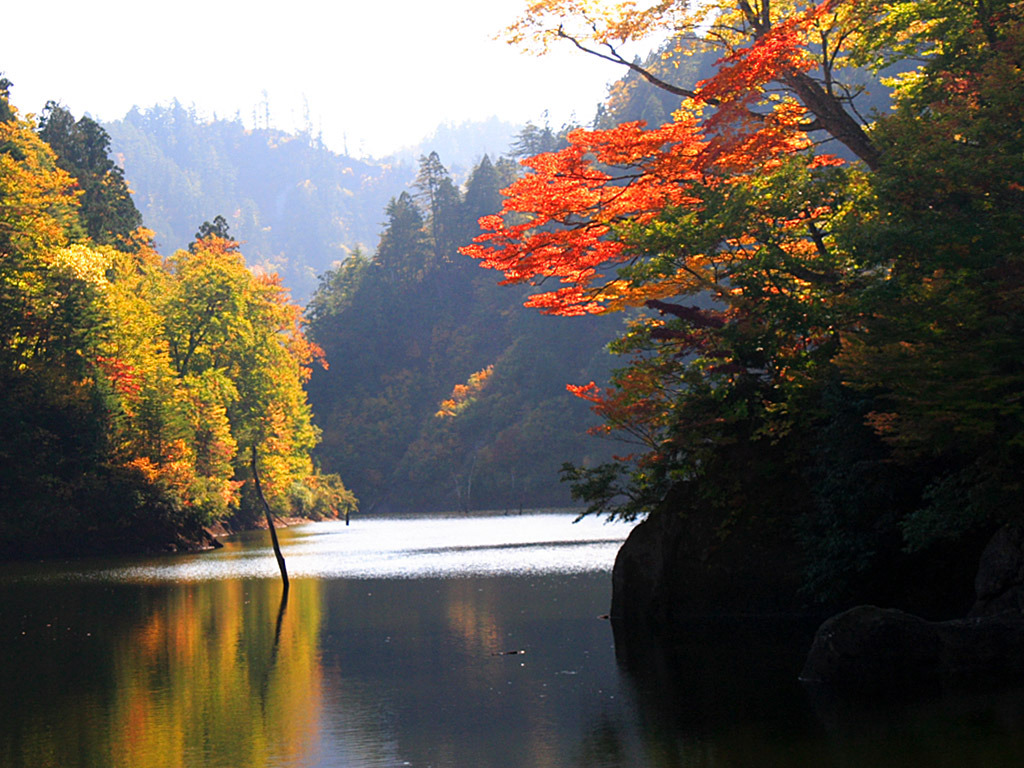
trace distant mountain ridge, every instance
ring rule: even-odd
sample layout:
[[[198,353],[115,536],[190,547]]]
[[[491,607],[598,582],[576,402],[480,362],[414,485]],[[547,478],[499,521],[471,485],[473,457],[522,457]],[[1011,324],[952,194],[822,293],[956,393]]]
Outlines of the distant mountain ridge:
[[[146,225],[154,231],[158,249],[166,255],[189,244],[201,223],[222,214],[229,224],[231,235],[242,242],[249,264],[279,274],[297,302],[305,303],[317,286],[317,277],[345,259],[356,246],[372,253],[381,234],[383,212],[389,200],[410,187],[414,180],[419,156],[433,151],[433,143],[452,156],[453,172],[468,171],[485,152],[503,153],[519,127],[496,120],[442,126],[419,147],[408,148],[387,159],[358,159],[334,152],[309,133],[292,134],[272,128],[248,129],[240,120],[208,119],[175,101],[171,105],[132,110],[121,120],[103,124],[111,138],[111,152],[123,170]]]

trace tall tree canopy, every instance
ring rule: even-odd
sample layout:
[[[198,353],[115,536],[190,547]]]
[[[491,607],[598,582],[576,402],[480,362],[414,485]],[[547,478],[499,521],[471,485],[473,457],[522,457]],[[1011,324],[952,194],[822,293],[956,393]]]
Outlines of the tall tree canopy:
[[[528,173],[508,189],[502,211],[480,220],[485,232],[462,252],[504,273],[506,283],[559,281],[560,286],[530,296],[528,304],[550,314],[575,315],[647,307],[616,346],[632,360],[607,386],[574,386],[605,419],[604,429],[636,442],[638,451],[615,465],[569,472],[593,510],[630,517],[656,510],[670,494],[717,513],[722,533],[738,518],[785,512],[810,554],[807,573],[831,567],[833,584],[864,569],[883,550],[966,536],[1012,514],[1018,485],[1024,365],[1020,335],[1022,6],[1018,3],[881,3],[856,0],[622,4],[541,0],[509,31],[513,41],[544,48],[560,41],[618,63],[681,100],[672,120],[657,127],[638,122],[569,134],[567,148],[527,159]],[[677,84],[619,54],[620,43],[666,33],[677,51],[719,55],[713,75],[695,85]],[[904,74],[894,79],[894,111],[863,115],[857,102],[885,68],[902,61]],[[878,469],[872,492],[863,488],[863,466]],[[902,462],[898,480],[889,476],[892,461]]]

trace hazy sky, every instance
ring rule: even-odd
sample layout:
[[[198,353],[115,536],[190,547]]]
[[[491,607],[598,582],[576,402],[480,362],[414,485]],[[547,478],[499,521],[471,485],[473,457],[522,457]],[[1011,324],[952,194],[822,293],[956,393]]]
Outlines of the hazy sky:
[[[204,114],[232,118],[237,112],[248,125],[267,92],[273,126],[290,130],[303,126],[307,112],[314,131],[321,130],[326,143],[339,152],[346,146],[352,154],[381,156],[427,137],[439,123],[499,117],[513,122],[540,121],[546,109],[555,127],[575,116],[588,123],[609,82],[623,73],[615,66],[573,51],[534,59],[492,38],[516,17],[526,0],[334,0],[294,0],[276,2],[221,0],[161,2],[142,0],[58,0],[48,3],[14,2],[5,7],[0,69],[13,83],[12,100],[22,113],[40,111],[47,99],[61,100],[77,117],[86,112],[100,120],[118,120],[134,105],[168,104],[174,98]]]

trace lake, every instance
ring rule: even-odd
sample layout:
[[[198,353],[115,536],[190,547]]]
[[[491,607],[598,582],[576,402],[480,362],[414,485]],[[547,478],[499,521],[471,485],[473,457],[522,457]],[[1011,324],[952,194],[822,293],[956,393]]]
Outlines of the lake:
[[[937,695],[928,699],[858,705],[830,700],[803,689],[796,679],[814,624],[790,617],[695,619],[684,637],[669,648],[616,645],[608,613],[611,565],[629,526],[586,519],[573,525],[573,513],[368,519],[305,524],[280,531],[293,586],[285,603],[266,531],[232,537],[220,551],[190,555],[4,566],[0,571],[0,762],[4,768],[322,767],[555,767],[912,766],[1019,765],[1024,747],[1024,693],[1012,690],[993,695]]]

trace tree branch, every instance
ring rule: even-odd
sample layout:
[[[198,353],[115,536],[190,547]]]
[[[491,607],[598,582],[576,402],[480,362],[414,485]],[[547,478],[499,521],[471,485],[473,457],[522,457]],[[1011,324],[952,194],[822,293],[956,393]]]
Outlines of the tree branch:
[[[575,37],[565,32],[561,24],[555,32],[558,36],[569,41],[576,46],[579,50],[607,61],[625,66],[641,76],[653,85],[667,92],[686,98],[695,98],[696,92],[692,90],[676,86],[661,79],[642,66],[624,59],[612,45],[608,43],[604,44],[610,53],[606,54],[588,47],[579,42]]]

